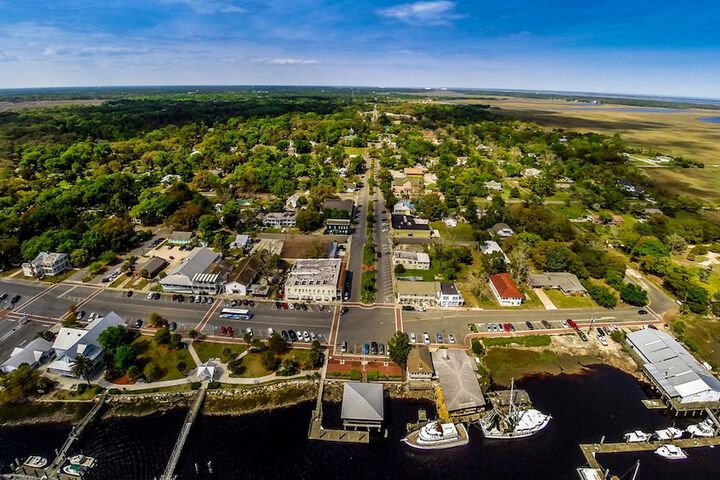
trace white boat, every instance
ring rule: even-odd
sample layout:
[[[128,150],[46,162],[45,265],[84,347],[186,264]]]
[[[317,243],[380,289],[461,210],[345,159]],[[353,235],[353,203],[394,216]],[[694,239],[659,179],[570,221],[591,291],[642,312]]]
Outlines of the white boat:
[[[625,442],[631,443],[646,442],[650,439],[650,434],[645,433],[641,431],[634,431],[625,434],[624,437]]]
[[[682,460],[687,459],[687,454],[682,449],[671,444],[667,444],[662,446],[655,450],[656,454],[666,459],[671,460]]]
[[[504,414],[494,411],[489,415],[483,418],[478,422],[486,438],[493,439],[512,439],[529,437],[539,432],[547,426],[552,417],[537,410],[532,408],[521,409],[516,407],[513,400],[514,386],[514,379],[511,383],[511,388],[509,400],[509,410],[508,414]]]
[[[681,437],[683,433],[683,430],[678,429],[674,427],[668,427],[668,428],[655,431],[651,438],[654,440],[661,440],[659,441],[667,440],[671,440],[676,439]]]
[[[697,424],[691,425],[685,430],[693,437],[711,437],[716,436],[715,427],[711,419],[708,418]]]
[[[87,468],[93,468],[96,464],[96,460],[92,457],[87,456],[80,454],[71,457],[70,456],[68,460],[70,464],[79,466]]]
[[[580,479],[581,480],[603,480],[603,476],[601,472],[595,468],[583,467],[581,468],[577,468],[576,470]]]
[[[468,432],[463,424],[443,423],[439,420],[428,423],[418,430],[410,433],[401,441],[414,448],[421,449],[444,449],[467,445],[469,441]]]

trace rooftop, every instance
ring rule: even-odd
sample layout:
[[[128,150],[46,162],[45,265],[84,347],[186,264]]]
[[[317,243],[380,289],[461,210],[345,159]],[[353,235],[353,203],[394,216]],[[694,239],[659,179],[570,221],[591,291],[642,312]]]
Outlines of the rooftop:
[[[542,273],[529,275],[528,282],[531,286],[558,288],[566,292],[586,292],[586,290],[576,275],[568,272],[544,272]]]
[[[194,237],[194,233],[189,231],[173,231],[170,235],[168,240],[171,242],[178,241],[190,241]]]
[[[430,230],[429,224],[427,220],[421,219],[408,215],[396,214],[392,214],[391,217],[392,228],[396,230],[410,230],[425,231]]]
[[[407,359],[407,368],[409,373],[422,373],[426,374],[428,373],[432,374],[434,372],[432,360],[432,357],[428,348],[426,345],[420,345],[416,346],[413,346]]]
[[[502,273],[489,276],[489,280],[494,286],[501,298],[524,298],[524,295],[520,291],[508,273]]]
[[[455,283],[451,282],[441,282],[440,285],[440,290],[441,294],[446,295],[459,295],[459,293]]]
[[[344,420],[354,420],[380,422],[384,420],[384,401],[383,388],[381,384],[359,383],[348,382],[344,384],[341,417]]]
[[[400,259],[413,260],[417,262],[424,263],[430,263],[430,258],[428,254],[424,252],[418,252],[404,251],[396,250],[393,255],[396,259]]]
[[[310,286],[315,285],[328,285],[337,286],[340,273],[341,259],[337,258],[323,258],[319,259],[298,259],[292,270],[288,276],[286,284],[293,286],[306,285]]]
[[[485,405],[485,400],[474,369],[471,360],[465,352],[461,350],[441,349],[432,353],[432,361],[437,375],[438,375],[446,406],[449,412],[471,408],[481,407]]]

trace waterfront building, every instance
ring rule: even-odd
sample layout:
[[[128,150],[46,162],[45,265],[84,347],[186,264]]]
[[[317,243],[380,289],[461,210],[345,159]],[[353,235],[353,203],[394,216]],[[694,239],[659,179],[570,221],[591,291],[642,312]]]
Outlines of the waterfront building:
[[[407,377],[410,382],[429,382],[436,377],[429,348],[425,345],[414,345],[409,354],[407,360]]]
[[[443,348],[431,353],[433,367],[439,380],[442,393],[442,397],[449,414],[457,421],[473,421],[478,419],[480,414],[485,408],[486,402],[481,388],[478,382],[475,364],[463,350],[452,350]]]
[[[0,365],[0,371],[7,374],[13,371],[23,364],[28,364],[32,369],[37,368],[44,359],[50,357],[53,351],[53,347],[52,343],[40,337],[33,340],[23,347],[15,347],[7,360]]]
[[[383,386],[380,384],[346,382],[343,388],[343,397],[341,411],[341,418],[345,428],[353,427],[351,428],[375,429],[380,430],[384,419],[384,401]]]

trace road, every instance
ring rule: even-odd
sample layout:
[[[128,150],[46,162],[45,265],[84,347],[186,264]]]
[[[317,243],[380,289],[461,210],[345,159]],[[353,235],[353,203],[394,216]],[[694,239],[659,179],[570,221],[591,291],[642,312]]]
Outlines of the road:
[[[340,316],[336,343],[337,347],[344,342],[348,342],[348,353],[360,353],[363,344],[375,341],[379,343],[386,343],[396,330],[395,319],[395,309],[391,307],[348,307],[346,313]],[[336,348],[336,353],[340,350]]]
[[[631,268],[627,268],[626,273],[625,280],[636,284],[648,292],[649,304],[648,309],[662,318],[665,314],[677,309],[678,306],[674,299],[669,296],[663,291],[652,283],[644,278],[639,272]]]
[[[348,259],[347,269],[353,273],[353,282],[350,297],[350,302],[359,302],[361,297],[363,257],[364,247],[367,240],[366,230],[367,228],[367,207],[369,196],[369,187],[366,175],[361,189],[358,196],[357,208],[358,214],[358,222],[352,235],[351,246]]]
[[[392,278],[391,245],[388,230],[389,217],[385,209],[385,201],[379,189],[376,189],[374,197],[374,242],[376,246],[376,250],[380,250],[382,254],[380,258],[376,258],[375,266],[376,272],[376,284],[377,290],[375,303],[393,303],[394,299],[393,293]],[[385,232],[383,232],[383,219],[385,222]]]

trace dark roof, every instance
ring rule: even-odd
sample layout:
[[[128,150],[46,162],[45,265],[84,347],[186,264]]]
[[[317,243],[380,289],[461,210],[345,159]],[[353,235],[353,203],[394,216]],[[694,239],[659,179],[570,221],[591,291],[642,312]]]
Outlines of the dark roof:
[[[391,217],[392,228],[396,230],[412,230],[425,231],[430,229],[430,228],[428,223],[416,223],[415,217],[407,215],[397,214],[392,214]]]
[[[354,206],[354,200],[346,200],[336,199],[332,199],[326,199],[323,203],[322,209],[331,209],[347,211],[347,212],[352,213]]]
[[[459,295],[459,293],[456,287],[455,283],[447,282],[441,282],[440,285],[440,289],[442,294],[447,295]]]
[[[147,261],[142,265],[142,270],[146,270],[149,276],[153,277],[159,273],[163,269],[169,264],[165,259],[159,257],[153,256]]]
[[[330,218],[326,220],[326,225],[349,225],[351,220],[347,219],[336,219]]]
[[[236,282],[245,285],[250,285],[254,280],[257,275],[260,265],[260,263],[256,256],[246,257],[243,263],[237,265],[230,275],[228,282]]]

